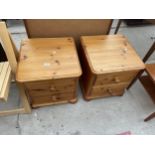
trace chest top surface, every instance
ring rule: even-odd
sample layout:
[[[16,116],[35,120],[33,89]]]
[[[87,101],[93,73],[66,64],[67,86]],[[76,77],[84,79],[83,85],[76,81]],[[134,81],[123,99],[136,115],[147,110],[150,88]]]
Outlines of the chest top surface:
[[[20,53],[20,57],[17,70],[16,78],[18,82],[27,82],[43,80],[57,79],[62,78],[66,78],[79,77],[81,74],[81,69],[78,58],[74,41],[71,37],[67,37],[69,38],[41,38],[33,39],[29,39],[22,41],[21,46]]]
[[[134,49],[129,43],[127,39],[122,35],[101,35],[97,36],[82,36],[81,38],[81,42],[86,56],[90,67],[95,74],[101,74],[115,72],[144,69],[145,67],[144,63],[141,60],[137,54]]]

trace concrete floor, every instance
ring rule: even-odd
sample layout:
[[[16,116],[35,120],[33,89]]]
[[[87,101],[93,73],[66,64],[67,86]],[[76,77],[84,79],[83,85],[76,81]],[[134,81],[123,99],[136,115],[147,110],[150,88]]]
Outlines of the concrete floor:
[[[26,115],[19,115],[0,117],[0,134],[55,134],[59,135],[64,134],[78,135],[89,134],[111,134],[109,135],[118,134],[124,132],[129,131],[133,134],[155,134],[155,119],[152,120],[146,123],[142,120],[150,113],[155,111],[155,106],[150,98],[138,80],[128,92],[127,90],[122,97],[113,97],[101,99],[94,100],[89,102],[84,101],[82,97],[80,89],[79,90],[79,100],[77,104],[67,104],[61,105],[51,106],[35,109],[33,110],[32,114]],[[154,40],[150,38],[155,36],[155,26],[128,27],[123,23],[121,26],[119,33],[125,35],[129,40],[140,56],[142,58]],[[21,21],[8,21],[8,25],[9,29],[18,48],[20,44],[21,39],[26,38],[25,30]],[[0,104],[0,109],[8,109],[11,107],[16,107],[20,105],[20,101],[17,88],[16,90],[16,84],[12,84],[8,104]],[[116,20],[115,20],[112,27],[111,33],[113,33],[114,29],[116,25]],[[148,62],[153,62],[155,58],[154,54]]]

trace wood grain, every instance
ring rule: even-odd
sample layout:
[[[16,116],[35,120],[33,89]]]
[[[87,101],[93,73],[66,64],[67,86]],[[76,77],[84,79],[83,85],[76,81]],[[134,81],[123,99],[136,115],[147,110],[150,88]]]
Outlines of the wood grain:
[[[82,47],[79,53],[82,58],[81,64],[82,62],[83,73],[81,82],[83,93],[85,99],[88,100],[95,98],[103,97],[112,96],[122,95],[125,89],[130,83],[134,77],[138,74],[139,71],[145,68],[144,64],[136,53],[136,52],[125,37],[121,35],[99,35],[95,36],[82,36],[81,39],[81,47]]]
[[[32,107],[39,107],[45,105],[50,105],[69,102],[76,101],[77,95],[77,86],[78,80],[82,72],[77,53],[74,41],[71,37],[66,38],[48,38],[28,39],[23,41],[21,45],[20,56],[16,77],[17,81],[23,85],[30,103],[31,103]]]
[[[91,69],[94,74],[100,74],[114,72],[121,72],[123,71],[138,70],[146,68],[144,64],[136,53],[134,49],[129,43],[128,41],[124,36],[120,35],[112,35],[104,36],[100,35],[102,36],[85,36],[81,37],[81,42],[84,48],[84,51],[87,57],[88,62]]]
[[[131,82],[131,80],[135,77],[138,72],[136,69],[136,71],[132,70],[134,71],[126,71],[113,73],[109,73],[100,75],[98,75],[96,80],[94,84],[94,85],[98,86],[96,85],[101,85],[99,86],[106,84],[116,84],[124,82],[128,82],[127,83]]]
[[[19,57],[14,53],[18,54],[13,50],[16,50],[12,39],[8,32],[5,22],[0,22],[0,40],[6,54],[8,60],[9,61],[4,63],[8,65],[7,71],[3,72],[4,69],[6,69],[5,65],[0,65],[0,75],[2,79],[4,76],[4,80],[3,82],[1,78],[0,81],[0,83],[4,83],[3,84],[2,88],[0,85],[1,92],[0,93],[1,94],[3,99],[6,101],[8,96],[10,83],[11,83],[11,73],[13,73],[13,77],[15,77],[17,66],[17,61],[16,56]],[[0,111],[0,115],[8,115],[22,113],[29,113],[31,112],[31,108],[26,95],[25,92],[25,91],[21,85],[17,83],[18,87],[19,85],[20,92],[20,96],[22,100],[23,108],[15,109],[6,110]]]
[[[9,92],[9,88],[11,81],[11,70],[10,66],[8,62],[4,62],[0,63],[0,99],[6,101],[7,101],[8,96]]]
[[[92,89],[92,93],[91,91],[90,97],[94,97],[93,98],[97,97],[101,97],[116,96],[122,94],[123,94],[124,91],[128,84],[129,83],[121,83],[117,84],[111,84],[98,87],[93,87]]]
[[[50,38],[46,39],[29,39],[22,42],[20,56],[20,60],[18,66],[17,73],[17,77],[16,78],[18,82],[28,82],[40,80],[44,80],[55,79],[64,78],[79,77],[81,74],[81,69],[76,50],[74,42],[75,41],[71,38]]]
[[[57,104],[59,104],[59,102],[66,101],[70,102],[68,101],[74,98],[75,98],[74,93],[60,93],[62,94],[57,94],[53,95],[52,93],[52,95],[38,96],[33,98],[32,96],[32,105],[39,104],[37,105],[42,104],[50,103],[50,105]]]

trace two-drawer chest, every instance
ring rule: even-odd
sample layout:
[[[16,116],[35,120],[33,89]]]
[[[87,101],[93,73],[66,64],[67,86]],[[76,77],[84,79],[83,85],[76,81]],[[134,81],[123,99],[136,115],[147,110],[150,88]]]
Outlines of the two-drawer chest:
[[[25,89],[27,95],[32,107],[37,107],[47,105],[64,103],[68,102],[75,103],[77,100],[77,84],[80,76],[82,72],[81,69],[74,41],[72,38],[68,37],[69,38],[46,38],[28,39],[24,40],[21,44],[20,55],[17,72],[16,77],[17,81],[23,85]]]
[[[82,36],[81,39],[81,48],[80,55],[83,71],[83,73],[81,83],[82,88],[85,99],[89,100],[92,99],[100,97],[115,96],[123,95],[125,89],[129,85],[133,78],[137,75],[139,71],[144,69],[145,65],[144,64],[136,53],[134,49],[129,43],[127,39],[124,36],[120,35],[102,35],[100,36]]]

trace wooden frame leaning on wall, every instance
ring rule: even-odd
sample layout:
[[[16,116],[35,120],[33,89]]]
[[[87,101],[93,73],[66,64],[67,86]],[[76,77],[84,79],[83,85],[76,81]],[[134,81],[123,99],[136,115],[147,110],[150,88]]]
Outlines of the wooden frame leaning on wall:
[[[16,78],[16,72],[18,61],[17,63],[18,54],[17,50],[13,41],[10,34],[9,33],[6,26],[5,22],[0,22],[0,40],[6,54],[8,61],[9,64],[11,69],[12,77]],[[20,108],[7,110],[0,111],[0,116],[16,114],[23,113],[31,113],[31,108],[28,100],[24,89],[22,85],[18,83],[17,82],[18,89],[19,87],[20,97],[22,101],[22,106],[18,107]],[[7,82],[11,82],[11,79],[10,81],[8,80]],[[8,90],[9,92],[9,89],[7,86]],[[16,83],[16,80],[15,81]],[[2,99],[3,101],[3,98]],[[5,100],[6,102],[6,99]]]

